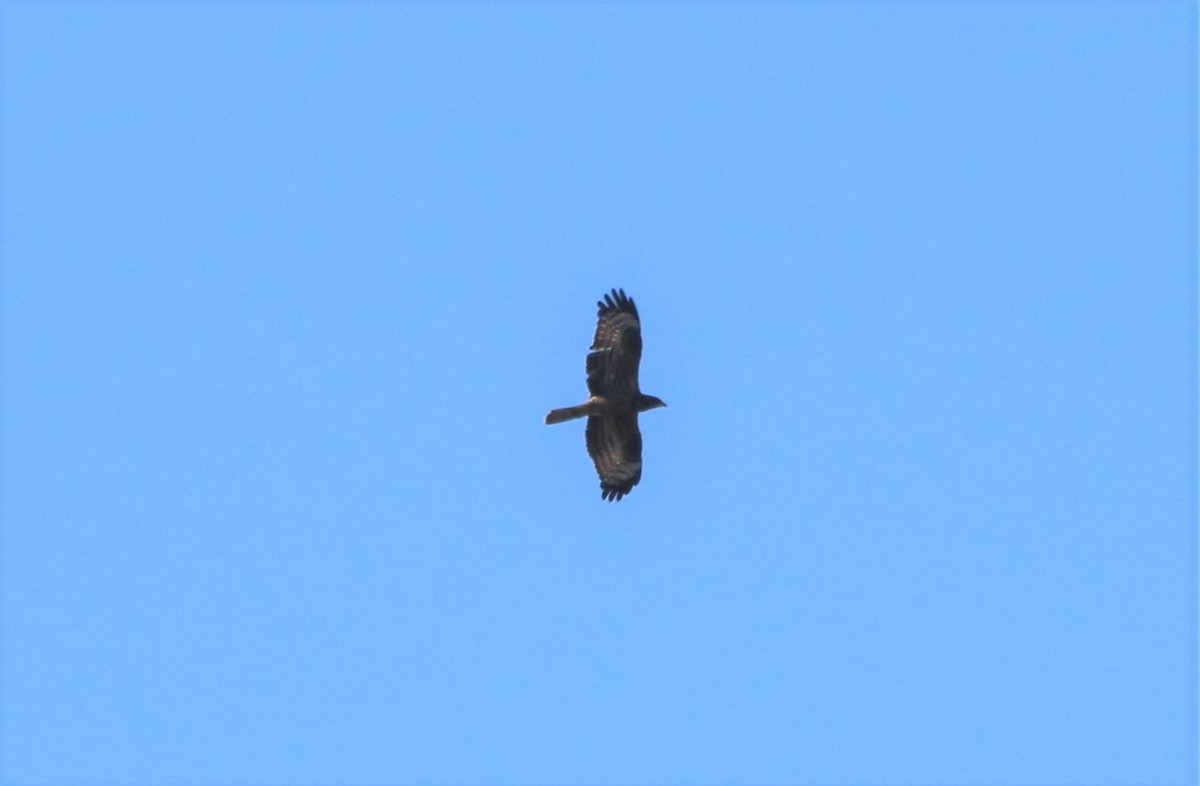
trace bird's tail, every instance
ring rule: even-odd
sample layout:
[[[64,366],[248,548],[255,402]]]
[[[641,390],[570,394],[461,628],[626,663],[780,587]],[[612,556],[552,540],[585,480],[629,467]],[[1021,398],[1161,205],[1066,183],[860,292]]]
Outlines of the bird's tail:
[[[545,421],[547,425],[559,423],[587,416],[589,413],[587,404],[558,409],[554,409],[547,414]]]

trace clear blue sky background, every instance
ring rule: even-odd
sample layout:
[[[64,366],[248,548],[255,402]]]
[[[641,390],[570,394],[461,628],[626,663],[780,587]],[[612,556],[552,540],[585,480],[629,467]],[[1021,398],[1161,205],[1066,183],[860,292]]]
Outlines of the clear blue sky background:
[[[3,10],[3,776],[9,783],[423,782],[1184,783],[1196,778],[1196,12],[1194,3],[833,4],[186,4],[10,2]],[[625,501],[603,503],[578,424],[544,427],[546,410],[580,401],[597,297],[617,285],[636,297],[645,322],[644,388],[671,405],[643,416],[645,478]]]

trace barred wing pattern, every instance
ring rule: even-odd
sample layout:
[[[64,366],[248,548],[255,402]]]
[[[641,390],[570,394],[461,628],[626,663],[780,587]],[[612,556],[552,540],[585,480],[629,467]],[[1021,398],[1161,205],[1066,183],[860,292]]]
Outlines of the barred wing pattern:
[[[595,335],[587,361],[587,383],[590,394],[610,398],[632,397],[638,393],[638,370],[642,349],[641,326],[635,303],[621,290],[615,290],[598,303],[598,321]]]
[[[603,499],[615,502],[630,492],[642,477],[642,439],[638,424],[638,414],[634,413],[629,415],[615,416],[592,416],[588,418],[586,433],[587,448],[600,478]]]

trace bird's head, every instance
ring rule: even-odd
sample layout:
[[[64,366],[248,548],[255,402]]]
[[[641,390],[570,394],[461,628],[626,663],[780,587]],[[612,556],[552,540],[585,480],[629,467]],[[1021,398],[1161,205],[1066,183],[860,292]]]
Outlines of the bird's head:
[[[638,409],[643,412],[651,409],[668,406],[662,400],[656,397],[647,395],[643,395],[640,400]]]

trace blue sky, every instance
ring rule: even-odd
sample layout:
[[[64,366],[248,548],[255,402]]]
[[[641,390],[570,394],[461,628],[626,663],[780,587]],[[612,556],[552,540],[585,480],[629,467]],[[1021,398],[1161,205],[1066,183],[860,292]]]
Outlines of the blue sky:
[[[3,780],[12,783],[1189,783],[1197,777],[1196,12],[1194,3],[347,4],[9,3],[3,9]],[[613,286],[636,297],[644,322],[643,388],[671,405],[643,416],[645,477],[625,501],[604,504],[577,424],[542,426],[545,411],[581,401],[596,300]]]

